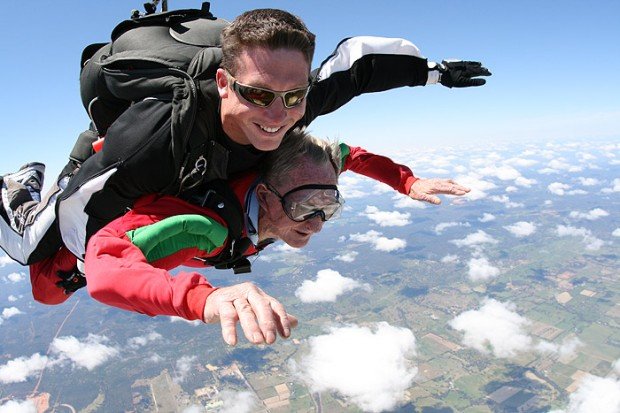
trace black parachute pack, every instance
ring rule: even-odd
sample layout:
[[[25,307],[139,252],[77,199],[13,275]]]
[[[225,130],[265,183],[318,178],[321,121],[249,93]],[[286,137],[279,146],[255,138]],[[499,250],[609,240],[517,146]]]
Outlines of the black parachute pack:
[[[170,156],[179,167],[176,172],[178,179],[162,193],[178,194],[205,182],[213,183],[207,207],[225,204],[225,209],[212,209],[228,223],[229,243],[220,255],[204,263],[219,268],[233,268],[235,273],[252,271],[248,260],[242,257],[249,244],[249,239],[242,237],[244,218],[242,207],[225,182],[229,151],[216,141],[204,137],[213,135],[213,131],[204,130],[204,123],[196,122],[197,112],[218,114],[219,99],[215,82],[215,74],[221,63],[221,32],[229,23],[212,15],[209,3],[204,2],[201,9],[175,10],[141,16],[135,13],[131,19],[122,22],[112,30],[111,42],[92,44],[84,49],[81,59],[80,90],[83,104],[91,120],[91,128],[81,134],[70,156],[72,163],[79,165],[94,153],[93,146],[103,141],[108,130],[121,115],[133,104],[148,99],[160,99],[172,102],[170,125]],[[148,118],[140,121],[148,123]]]

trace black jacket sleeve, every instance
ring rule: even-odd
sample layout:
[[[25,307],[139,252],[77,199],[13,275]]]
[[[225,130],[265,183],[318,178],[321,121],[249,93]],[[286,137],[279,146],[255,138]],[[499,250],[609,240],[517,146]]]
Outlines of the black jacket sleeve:
[[[306,113],[299,126],[305,126],[317,117],[334,111],[348,102],[353,98],[363,93],[377,92],[405,86],[420,86],[426,84],[428,76],[428,60],[422,57],[418,48],[410,42],[404,39],[361,36],[346,39],[339,43],[335,51],[312,73],[314,82],[308,96]]]

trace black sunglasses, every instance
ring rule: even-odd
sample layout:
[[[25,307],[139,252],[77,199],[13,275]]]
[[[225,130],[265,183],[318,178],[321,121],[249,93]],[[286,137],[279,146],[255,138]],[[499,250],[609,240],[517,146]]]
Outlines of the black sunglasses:
[[[296,222],[302,222],[319,216],[323,222],[337,217],[341,211],[344,201],[339,192],[336,185],[312,184],[303,185],[295,188],[282,195],[269,183],[265,183],[266,187],[275,195],[279,198],[285,213],[290,219]]]
[[[311,85],[310,83],[305,87],[281,92],[270,90],[270,89],[247,85],[239,83],[227,70],[226,73],[230,83],[232,79],[232,89],[248,102],[257,106],[264,107],[270,106],[277,97],[281,97],[285,108],[292,108],[301,104],[308,94]]]

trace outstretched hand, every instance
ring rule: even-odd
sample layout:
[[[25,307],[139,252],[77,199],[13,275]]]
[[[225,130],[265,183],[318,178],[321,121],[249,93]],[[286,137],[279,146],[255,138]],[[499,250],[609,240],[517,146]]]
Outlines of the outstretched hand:
[[[434,194],[441,194],[461,196],[471,191],[470,189],[459,184],[450,179],[445,179],[433,178],[431,179],[419,179],[413,183],[410,189],[409,196],[412,199],[426,202],[437,205],[441,203],[441,199]]]
[[[247,282],[227,287],[223,287],[216,290],[207,297],[204,310],[204,322],[213,324],[219,320],[221,324],[223,338],[226,343],[233,346],[237,344],[236,323],[239,322],[248,341],[254,344],[274,343],[278,334],[284,338],[289,338],[291,329],[297,326],[298,321],[294,316],[287,314],[282,303],[267,294],[251,282]]]
[[[479,62],[471,61],[448,61],[444,60],[441,65],[437,65],[441,74],[440,83],[445,86],[450,88],[455,87],[459,88],[475,86],[481,86],[485,84],[487,80],[479,78],[479,76],[492,76],[491,72]]]

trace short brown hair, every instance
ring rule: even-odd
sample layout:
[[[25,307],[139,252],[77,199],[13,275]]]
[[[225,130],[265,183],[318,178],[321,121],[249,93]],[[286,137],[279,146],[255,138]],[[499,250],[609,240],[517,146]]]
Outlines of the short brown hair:
[[[228,26],[222,31],[222,51],[223,55],[221,65],[225,69],[234,75],[236,71],[237,59],[244,48],[253,46],[264,47],[272,50],[283,48],[298,50],[304,54],[309,65],[312,61],[315,45],[315,35],[309,31],[301,19],[285,11],[277,9],[256,9],[245,12],[239,16]]]

